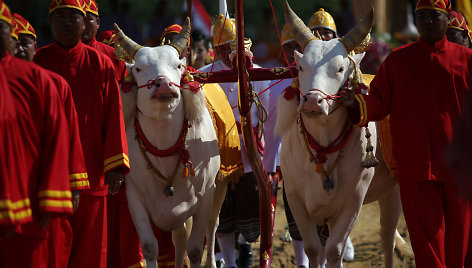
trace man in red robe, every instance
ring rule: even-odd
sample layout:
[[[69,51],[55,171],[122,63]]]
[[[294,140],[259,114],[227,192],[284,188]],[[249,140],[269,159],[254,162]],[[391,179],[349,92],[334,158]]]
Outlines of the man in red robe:
[[[73,100],[71,90],[67,82],[59,75],[51,71],[47,70],[56,84],[65,108],[66,117],[70,127],[70,135],[69,168],[70,187],[72,192],[72,200],[74,212],[78,208],[81,191],[90,189],[89,185],[78,126],[77,114]],[[51,231],[48,237],[49,248],[64,247],[67,249],[55,254],[49,254],[49,267],[54,268],[67,267],[72,244],[72,229],[67,219],[63,218],[56,218],[51,220],[50,227]],[[13,17],[12,23],[16,25],[18,40],[16,57],[24,59],[28,61],[32,61],[36,51],[37,44],[36,40],[37,38],[35,30],[29,22],[20,15],[15,13]]]
[[[417,41],[393,50],[381,66],[370,86],[369,95],[355,95],[356,102],[350,103],[352,96],[345,104],[352,109],[350,115],[353,121],[364,127],[369,121],[378,121],[390,114],[390,120],[393,154],[398,174],[403,210],[411,240],[417,267],[463,267],[470,235],[472,217],[470,204],[458,195],[453,185],[453,178],[444,161],[444,151],[450,143],[454,131],[453,122],[461,112],[461,106],[465,96],[472,86],[472,50],[448,41],[445,35],[449,21],[448,14],[451,10],[450,0],[429,1],[419,0],[416,9],[416,23],[421,38]]]
[[[115,49],[103,43],[97,41],[96,38],[100,25],[100,21],[98,9],[98,6],[95,0],[84,0],[86,7],[86,12],[85,29],[82,35],[82,42],[85,44],[90,46],[107,55],[113,63],[115,68],[115,72],[116,78],[120,84],[120,86],[127,74],[125,63],[117,58],[114,53]]]
[[[78,116],[80,136],[90,184],[90,190],[82,192],[79,209],[75,213],[71,219],[74,238],[68,267],[106,267],[107,231],[106,204],[106,196],[110,189],[113,194],[118,189],[124,180],[124,176],[129,170],[129,164],[125,131],[123,120],[118,84],[115,78],[113,63],[108,58],[100,52],[83,44],[81,38],[85,25],[85,3],[80,0],[65,0],[59,1],[53,0],[50,7],[50,22],[56,42],[37,51],[34,61],[40,65],[62,76],[70,85]]]
[[[446,34],[448,41],[453,42],[459,44],[468,48],[472,48],[472,32],[468,26],[466,21],[462,14],[456,11],[450,11],[450,20]]]
[[[0,103],[1,140],[2,144],[0,168],[0,236],[0,267],[48,267],[48,255],[65,249],[61,247],[49,248],[47,236],[51,233],[49,219],[63,218],[73,213],[67,162],[69,158],[69,128],[65,115],[62,101],[54,82],[46,71],[32,63],[15,58],[9,55],[7,48],[11,38],[11,17],[7,6],[0,0],[0,65],[1,99]]]

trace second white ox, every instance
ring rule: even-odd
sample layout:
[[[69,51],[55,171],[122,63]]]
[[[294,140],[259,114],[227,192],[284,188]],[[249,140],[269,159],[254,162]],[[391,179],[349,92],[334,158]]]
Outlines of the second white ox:
[[[390,179],[387,170],[382,162],[375,168],[364,168],[361,164],[361,159],[365,152],[366,145],[365,130],[351,124],[345,107],[326,96],[336,96],[347,80],[351,78],[363,55],[350,53],[368,34],[372,26],[373,16],[372,12],[343,38],[326,41],[318,40],[289,7],[286,2],[285,11],[286,23],[303,50],[303,54],[295,51],[295,57],[298,70],[299,88],[303,94],[299,103],[296,98],[285,98],[281,94],[278,105],[276,132],[282,137],[281,160],[281,168],[285,178],[286,194],[296,222],[302,236],[305,251],[309,258],[311,267],[317,267],[320,263],[320,256],[325,255],[328,267],[340,267],[345,242],[355,223],[363,203],[379,200],[381,211],[381,232],[386,267],[393,267],[393,251],[395,243],[395,232],[401,208],[396,180]],[[316,225],[320,226],[329,225],[330,235],[325,246],[324,253],[317,233]],[[377,139],[375,124],[369,124],[372,144],[376,145]],[[376,156],[381,157],[378,149]]]
[[[220,159],[217,139],[211,117],[205,105],[205,97],[202,89],[196,93],[180,87],[181,76],[185,71],[185,59],[179,59],[179,55],[188,42],[190,26],[188,18],[181,32],[170,45],[155,47],[142,47],[124,35],[122,31],[115,25],[117,41],[136,63],[130,68],[138,86],[136,105],[137,109],[132,127],[127,126],[127,131],[131,171],[127,179],[127,194],[129,208],[141,242],[143,253],[149,267],[156,267],[156,260],[158,256],[158,244],[153,233],[152,224],[166,231],[172,231],[173,242],[176,249],[176,267],[183,267],[184,254],[186,249],[192,267],[199,267],[203,251],[203,243],[206,231],[209,231],[209,240],[214,240],[215,225],[208,227],[212,213],[215,188],[215,179],[220,167]],[[214,266],[214,259],[209,257],[207,262],[207,266]],[[187,240],[187,229],[191,229]]]

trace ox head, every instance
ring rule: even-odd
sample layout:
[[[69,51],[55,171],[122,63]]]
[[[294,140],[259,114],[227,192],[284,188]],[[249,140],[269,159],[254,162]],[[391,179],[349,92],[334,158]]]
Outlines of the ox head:
[[[327,41],[320,40],[314,36],[310,30],[296,14],[292,10],[286,1],[285,3],[285,18],[287,26],[294,36],[299,45],[302,47],[303,53],[295,51],[294,57],[298,68],[299,87],[304,96],[301,100],[298,110],[315,115],[326,116],[335,109],[334,100],[330,97],[335,97],[338,92],[343,86],[346,80],[353,74],[354,68],[358,67],[364,54],[358,54],[350,53],[354,48],[360,44],[369,33],[371,29],[373,21],[373,10],[359,23],[343,37],[339,39],[337,38]]]
[[[142,47],[126,36],[115,23],[115,30],[117,42],[127,53],[130,57],[134,59],[135,64],[127,64],[128,69],[130,70],[138,85],[137,104],[137,108],[146,116],[158,119],[163,119],[169,117],[180,104],[181,96],[180,83],[182,74],[185,72],[185,66],[186,62],[185,58],[179,58],[182,51],[187,45],[188,40],[190,33],[190,22],[188,17],[182,30],[174,40],[168,45],[156,47]]]

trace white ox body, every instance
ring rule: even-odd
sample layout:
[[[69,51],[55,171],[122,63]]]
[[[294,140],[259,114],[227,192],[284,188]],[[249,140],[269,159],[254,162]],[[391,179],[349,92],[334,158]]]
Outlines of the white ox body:
[[[192,267],[199,267],[203,249],[203,243],[206,231],[209,230],[209,240],[213,240],[216,229],[213,210],[213,200],[215,189],[215,179],[220,166],[220,160],[217,140],[211,117],[205,105],[205,99],[203,89],[196,94],[184,89],[180,89],[170,82],[180,85],[180,78],[184,70],[185,58],[180,60],[176,49],[168,45],[151,48],[145,47],[138,50],[134,58],[136,62],[131,69],[138,85],[148,84],[149,80],[156,80],[149,90],[146,86],[137,90],[137,94],[132,92],[126,97],[133,98],[137,95],[135,115],[140,124],[144,134],[151,144],[162,150],[172,147],[180,135],[185,118],[192,126],[188,129],[187,148],[195,170],[195,176],[184,177],[182,164],[179,168],[173,184],[175,191],[173,196],[167,196],[163,193],[167,183],[156,175],[147,165],[135,136],[134,117],[128,116],[127,131],[131,170],[127,178],[127,194],[129,208],[141,242],[143,253],[149,267],[155,267],[158,254],[158,245],[152,230],[152,223],[163,230],[171,231],[176,251],[176,267],[183,267],[184,254],[186,249]],[[166,157],[159,157],[146,153],[152,164],[156,168],[166,177],[170,177],[179,158],[177,155]],[[124,100],[128,110],[133,110],[133,100]],[[207,261],[207,266],[214,267],[214,257],[210,256]],[[159,76],[163,76],[160,80],[155,79]],[[209,227],[211,217],[213,223]],[[186,228],[191,230],[188,235]]]
[[[318,90],[330,95],[336,94],[345,82],[353,73],[354,65],[348,57],[347,49],[338,38],[329,41],[313,40],[306,45],[303,55],[295,50],[295,57],[299,74],[299,86],[306,98],[302,97],[299,105],[296,98],[287,101],[282,94],[278,101],[276,133],[282,137],[281,160],[281,168],[285,179],[286,195],[295,220],[302,236],[305,251],[309,258],[311,267],[317,267],[323,261],[321,256],[326,255],[326,267],[340,267],[345,243],[360,213],[363,203],[379,200],[381,211],[381,234],[385,257],[385,267],[393,267],[393,251],[395,243],[395,232],[401,210],[398,187],[395,180],[391,179],[383,162],[373,168],[362,168],[361,161],[366,143],[365,129],[355,126],[349,139],[342,149],[344,157],[335,164],[339,152],[327,154],[327,160],[323,167],[327,171],[335,165],[333,171],[329,176],[334,182],[334,188],[327,190],[323,189],[324,174],[315,172],[315,163],[311,161],[304,138],[297,120],[300,113],[309,134],[321,145],[327,146],[335,141],[343,130],[345,124],[349,124],[345,107],[331,100],[325,99],[325,95]],[[330,235],[324,249],[321,244],[315,226],[329,225]],[[373,146],[377,145],[377,136],[375,124],[370,122],[369,127]],[[358,67],[363,55],[351,56]],[[373,150],[380,161],[381,152]],[[315,156],[317,151],[310,149]]]

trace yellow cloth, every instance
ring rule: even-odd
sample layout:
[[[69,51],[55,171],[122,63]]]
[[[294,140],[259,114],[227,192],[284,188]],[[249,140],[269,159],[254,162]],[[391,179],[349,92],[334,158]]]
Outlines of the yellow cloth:
[[[396,177],[396,169],[393,157],[392,146],[392,139],[390,129],[389,116],[387,116],[377,124],[378,128],[378,136],[380,141],[383,159],[389,171],[391,179]],[[363,74],[364,82],[368,87],[375,76],[368,74]]]
[[[225,94],[219,85],[215,83],[203,85],[208,110],[210,111],[217,136],[220,152],[220,157],[221,161],[219,178],[226,178],[230,180],[236,179],[242,171],[243,165],[242,163],[241,152],[239,137],[233,112]]]
[[[472,4],[470,0],[457,0],[456,5],[457,3],[457,11],[458,11],[463,14],[468,24],[468,25],[472,25]]]

